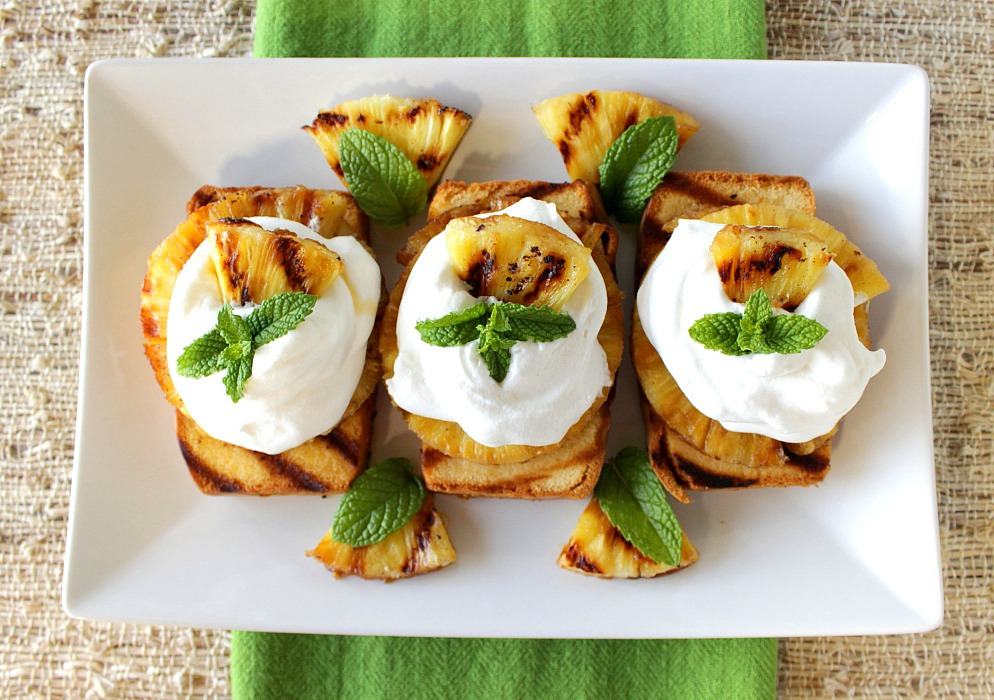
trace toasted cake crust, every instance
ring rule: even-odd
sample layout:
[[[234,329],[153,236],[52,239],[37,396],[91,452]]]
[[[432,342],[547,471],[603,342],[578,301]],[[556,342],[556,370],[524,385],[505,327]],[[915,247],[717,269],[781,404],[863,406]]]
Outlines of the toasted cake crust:
[[[363,374],[340,423],[330,433],[274,456],[253,452],[213,438],[204,433],[188,415],[172,383],[166,359],[166,326],[169,304],[177,275],[204,237],[207,222],[223,218],[245,218],[255,216],[274,216],[300,222],[325,237],[349,235],[368,246],[368,220],[348,193],[299,187],[275,188],[259,187],[221,188],[206,185],[195,192],[186,205],[187,217],[151,254],[142,290],[141,321],[145,353],[165,396],[177,410],[177,436],[191,475],[198,486],[206,494],[237,493],[257,495],[342,492],[365,467],[371,436],[376,387],[381,372],[375,326],[370,336]]]
[[[537,499],[546,498],[580,498],[589,496],[599,476],[603,460],[609,421],[609,396],[600,409],[578,423],[559,445],[511,450],[510,458],[498,464],[445,453],[430,445],[422,444],[422,467],[426,485],[433,491],[473,496]],[[608,284],[612,307],[616,305],[620,314],[620,295],[613,283],[613,266],[617,243],[616,233],[604,224],[603,208],[596,193],[583,182],[553,183],[518,180],[509,182],[466,183],[447,181],[440,185],[429,208],[430,220],[424,228],[413,235],[398,255],[398,260],[409,270],[427,242],[441,231],[452,218],[505,208],[521,198],[528,196],[554,203],[563,218],[594,252],[594,256]],[[385,369],[388,375],[392,364],[387,347],[397,344],[389,326],[395,319],[390,310],[399,300],[404,280],[403,275],[391,295],[393,303],[385,313],[381,349],[386,358]]]
[[[668,491],[677,499],[686,503],[690,501],[688,492],[715,489],[806,485],[821,482],[830,467],[831,438],[817,445],[780,445],[780,457],[776,462],[747,465],[714,458],[668,426],[646,397],[644,390],[640,399],[647,432],[647,445],[653,468]],[[800,177],[714,171],[670,173],[657,189],[646,207],[640,228],[636,261],[636,279],[641,280],[649,266],[665,245],[679,218],[695,218],[735,204],[766,202],[814,214],[815,197],[807,181]],[[635,318],[630,346],[633,357],[641,356],[640,384],[646,371],[644,363],[652,360],[662,363],[655,352],[648,361],[641,345],[647,342]]]

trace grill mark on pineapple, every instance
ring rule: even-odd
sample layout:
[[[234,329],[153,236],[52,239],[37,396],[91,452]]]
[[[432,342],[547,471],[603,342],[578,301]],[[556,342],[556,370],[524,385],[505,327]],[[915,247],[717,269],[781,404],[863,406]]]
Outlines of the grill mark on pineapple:
[[[425,152],[419,155],[416,161],[416,167],[421,171],[425,172],[430,171],[435,168],[440,164],[441,158],[435,154]]]
[[[579,545],[575,541],[571,541],[563,552],[563,556],[568,564],[572,567],[584,572],[594,574],[599,574],[603,573],[599,566],[593,561],[587,558]]]
[[[282,268],[288,286],[295,291],[306,291],[310,288],[308,273],[305,262],[301,255],[302,246],[295,237],[283,236],[275,236],[272,245],[274,256],[276,260]]]
[[[428,513],[424,516],[420,524],[416,528],[414,535],[414,546],[402,568],[403,573],[409,575],[416,573],[420,566],[422,559],[422,555],[430,549],[431,545],[432,534],[431,530],[435,523],[435,511],[429,507]]]
[[[494,259],[487,250],[480,250],[478,259],[472,263],[467,272],[464,281],[469,285],[471,294],[478,297],[483,295],[489,288],[489,284],[495,274],[496,263]]]
[[[202,491],[206,493],[239,493],[245,490],[243,485],[239,482],[215,471],[201,460],[195,451],[194,446],[179,434],[178,441],[181,453],[194,480]]]
[[[689,488],[704,488],[708,489],[739,488],[751,486],[757,483],[758,479],[740,477],[724,474],[717,474],[707,470],[675,454],[673,458],[674,473],[681,474],[687,480]]]
[[[313,492],[326,492],[332,489],[329,486],[312,474],[308,472],[293,461],[279,454],[273,455],[262,453],[254,453],[258,460],[268,471],[289,481],[298,489]]]

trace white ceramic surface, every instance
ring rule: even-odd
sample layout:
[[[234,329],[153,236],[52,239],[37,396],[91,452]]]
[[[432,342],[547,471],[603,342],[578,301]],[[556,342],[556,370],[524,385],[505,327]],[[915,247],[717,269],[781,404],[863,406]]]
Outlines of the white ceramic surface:
[[[86,88],[85,275],[79,414],[64,590],[65,609],[73,616],[108,620],[275,631],[412,635],[547,637],[676,637],[865,634],[923,631],[941,623],[942,601],[933,464],[928,350],[926,246],[928,83],[924,72],[911,66],[834,63],[568,59],[115,60],[90,67]],[[803,175],[816,189],[819,215],[846,232],[877,261],[894,288],[873,304],[874,339],[888,351],[888,362],[837,436],[832,470],[821,487],[703,494],[676,511],[702,555],[698,564],[677,575],[646,581],[602,581],[565,572],[554,564],[585,502],[517,502],[439,497],[460,561],[444,571],[390,585],[358,580],[337,580],[304,554],[327,529],[337,504],[335,497],[209,498],[197,493],[176,446],[172,415],[141,352],[138,317],[139,291],[148,253],[183,217],[186,198],[202,184],[341,187],[308,135],[299,129],[322,107],[371,93],[431,95],[476,117],[445,175],[461,180],[566,178],[558,153],[543,136],[528,106],[547,96],[592,88],[636,90],[673,103],[697,116],[702,128],[678,157],[677,169],[725,169]],[[633,374],[626,359],[614,405],[610,449],[644,442]],[[415,442],[382,393],[372,457],[416,453]],[[375,229],[372,235],[389,284],[397,277],[393,254],[407,233]],[[625,227],[619,262],[622,287],[632,299],[634,229]]]

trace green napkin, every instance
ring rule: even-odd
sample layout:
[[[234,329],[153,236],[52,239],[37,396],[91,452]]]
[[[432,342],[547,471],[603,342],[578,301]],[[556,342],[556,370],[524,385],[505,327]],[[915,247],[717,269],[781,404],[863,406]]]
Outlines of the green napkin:
[[[629,698],[771,698],[776,695],[776,640],[642,640],[638,641],[441,639],[291,635],[232,632],[231,677],[233,696],[242,699],[319,698]],[[255,50],[257,56],[595,56],[764,58],[766,54],[764,0],[588,0],[517,0],[257,0]]]

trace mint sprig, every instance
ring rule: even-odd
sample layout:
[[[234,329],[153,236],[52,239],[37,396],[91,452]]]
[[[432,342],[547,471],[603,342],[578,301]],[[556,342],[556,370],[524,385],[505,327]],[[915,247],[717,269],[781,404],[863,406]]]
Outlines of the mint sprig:
[[[223,380],[227,395],[236,403],[244,396],[244,387],[252,372],[254,353],[259,347],[293,331],[313,310],[318,297],[300,292],[286,292],[274,296],[264,301],[245,318],[234,313],[230,305],[226,304],[219,310],[216,327],[186,347],[177,360],[177,371],[182,377],[201,378],[226,370]]]
[[[339,157],[345,180],[360,208],[376,221],[391,228],[402,226],[413,216],[425,209],[427,201],[427,182],[414,165],[397,146],[386,139],[363,129],[352,128],[342,132],[339,141]]]
[[[814,347],[829,331],[816,320],[798,314],[784,315],[775,315],[768,295],[763,289],[757,289],[749,296],[742,314],[728,312],[708,314],[697,320],[688,330],[691,338],[709,349],[736,356],[751,354],[795,354]]]
[[[683,531],[668,502],[664,489],[652,469],[647,455],[637,448],[629,447],[620,451],[614,459],[605,463],[594,494],[608,519],[620,532],[625,539],[643,554],[656,562],[676,567],[682,559]]]
[[[383,461],[366,470],[353,482],[338,508],[332,527],[331,533],[334,540],[355,547],[368,546],[379,542],[408,523],[421,508],[426,497],[425,485],[415,473],[408,459],[392,458]]]
[[[549,342],[566,336],[576,328],[575,322],[568,314],[559,312],[547,306],[526,306],[510,302],[481,302],[462,310],[450,313],[438,318],[419,321],[416,326],[423,341],[432,345],[444,347],[460,346],[479,340],[478,351],[488,370],[490,377],[499,383],[505,379],[510,367],[511,357],[510,349],[518,341]]]
[[[639,219],[650,196],[673,165],[679,143],[675,119],[670,116],[649,118],[629,127],[609,147],[599,167],[601,194],[608,209],[624,222],[633,222]]]

